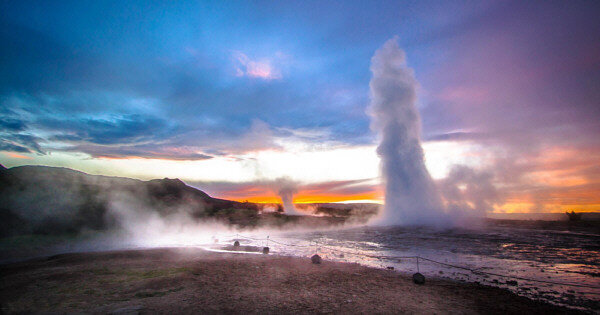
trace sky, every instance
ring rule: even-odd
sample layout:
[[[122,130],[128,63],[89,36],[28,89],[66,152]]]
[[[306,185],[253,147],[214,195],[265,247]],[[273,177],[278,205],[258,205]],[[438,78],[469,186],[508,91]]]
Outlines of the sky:
[[[371,127],[368,109],[371,57],[380,46],[395,35],[419,83],[418,103],[427,168],[444,193],[449,182],[457,187],[464,201],[497,212],[523,212],[600,211],[600,2],[592,1],[181,1],[1,1],[0,12],[0,162],[7,167],[31,164],[68,167],[89,173],[145,179],[175,177],[216,197],[263,202],[277,202],[280,183],[295,186],[294,202],[382,202],[379,156],[375,152],[379,139]]]

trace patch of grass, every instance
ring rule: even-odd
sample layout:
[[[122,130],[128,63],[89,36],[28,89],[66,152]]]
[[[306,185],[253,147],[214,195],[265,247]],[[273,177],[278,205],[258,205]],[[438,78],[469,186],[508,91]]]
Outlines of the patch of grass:
[[[165,295],[173,292],[177,292],[183,289],[183,287],[179,287],[177,288],[171,289],[164,291],[147,291],[137,292],[135,295],[136,298],[141,298],[158,297],[165,296]]]
[[[101,267],[103,268],[92,269],[87,272],[89,272],[94,275],[110,275],[115,274],[115,272],[110,270],[106,267]]]
[[[139,279],[149,279],[163,277],[170,276],[185,272],[190,272],[192,269],[182,267],[180,268],[161,269],[145,271],[133,270],[127,271],[125,274],[129,277]]]
[[[95,280],[100,284],[123,283],[127,283],[132,281],[136,281],[150,279],[173,276],[185,272],[192,272],[192,269],[183,267],[177,268],[155,269],[151,270],[129,269],[111,269],[104,267],[103,268],[99,268],[87,270],[87,272],[94,276],[99,276]]]

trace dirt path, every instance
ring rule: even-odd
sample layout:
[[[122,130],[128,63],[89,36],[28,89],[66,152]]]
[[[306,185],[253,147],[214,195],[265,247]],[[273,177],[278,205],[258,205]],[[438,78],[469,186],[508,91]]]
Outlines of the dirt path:
[[[309,259],[261,255],[218,253],[188,248],[176,248],[96,253],[66,254],[27,262],[0,266],[0,304],[2,313],[35,312],[74,313],[200,313],[370,313],[514,313],[537,314],[563,313],[568,310],[520,297],[501,289],[428,278],[425,285],[416,285],[407,277],[391,271],[368,268],[355,264],[324,262],[320,265],[311,264]]]

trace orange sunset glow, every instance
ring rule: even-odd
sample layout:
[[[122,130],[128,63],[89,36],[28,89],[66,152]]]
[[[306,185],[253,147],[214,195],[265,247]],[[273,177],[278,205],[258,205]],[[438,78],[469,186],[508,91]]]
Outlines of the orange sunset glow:
[[[381,203],[383,198],[382,193],[378,193],[376,192],[368,194],[350,195],[337,195],[317,194],[313,195],[307,194],[303,194],[300,192],[294,196],[293,201],[295,203],[327,203],[350,202],[354,201],[365,202]],[[227,195],[222,198],[243,202],[245,201],[257,203],[281,203],[280,197],[276,195]]]
[[[34,158],[20,154],[12,152],[7,152],[5,153],[8,157],[18,159],[25,159],[30,160]]]

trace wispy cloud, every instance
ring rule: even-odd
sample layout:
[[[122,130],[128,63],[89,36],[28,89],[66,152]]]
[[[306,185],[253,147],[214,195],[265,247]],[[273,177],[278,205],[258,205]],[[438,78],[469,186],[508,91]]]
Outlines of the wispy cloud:
[[[254,78],[258,78],[266,80],[281,79],[282,77],[280,69],[275,66],[274,60],[268,58],[264,58],[259,60],[254,60],[250,58],[245,54],[239,51],[234,51],[233,56],[236,62],[236,75],[241,77],[244,76]]]

